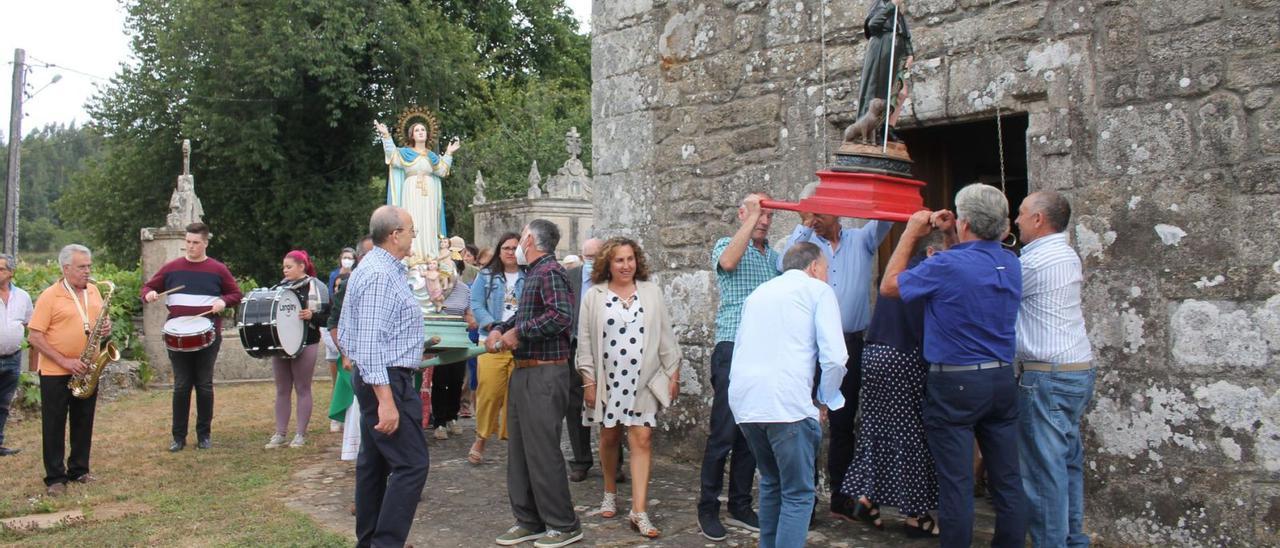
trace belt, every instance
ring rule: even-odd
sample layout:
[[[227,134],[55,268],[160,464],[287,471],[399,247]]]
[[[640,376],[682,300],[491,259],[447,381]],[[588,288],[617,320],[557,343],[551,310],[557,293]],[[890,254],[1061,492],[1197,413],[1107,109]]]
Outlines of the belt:
[[[1006,367],[1011,365],[1010,363],[998,361],[993,361],[970,365],[957,365],[935,364],[930,366],[930,372],[940,373],[961,372],[994,369]]]
[[[515,359],[514,364],[515,368],[526,368],[537,367],[547,365],[554,365],[567,364],[567,360],[562,359],[560,360],[548,360],[526,359]]]
[[[1017,363],[1019,372],[1024,371],[1047,372],[1067,372],[1084,371],[1093,369],[1093,364],[1089,362],[1065,363],[1054,363],[1038,361],[1021,361]]]
[[[19,355],[22,351],[20,348],[19,350],[12,353],[1,355],[0,354],[0,359],[8,359]]]

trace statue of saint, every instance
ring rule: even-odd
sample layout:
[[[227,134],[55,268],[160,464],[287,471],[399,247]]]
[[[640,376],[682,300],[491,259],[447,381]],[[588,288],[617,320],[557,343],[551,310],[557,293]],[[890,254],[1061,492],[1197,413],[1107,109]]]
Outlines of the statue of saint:
[[[435,118],[428,111],[412,108],[401,117],[400,126],[404,146],[397,148],[387,127],[378,121],[373,123],[381,137],[386,161],[389,167],[386,203],[402,207],[409,211],[414,220],[417,233],[408,262],[409,266],[438,259],[439,240],[446,235],[445,217],[441,178],[450,175],[453,160],[452,155],[461,147],[457,137],[450,142],[442,156],[430,150],[437,130]]]
[[[906,96],[906,85],[905,76],[914,59],[911,33],[901,9],[906,0],[875,0],[864,21],[864,34],[868,41],[860,81],[858,111],[856,118],[861,119],[874,99],[882,99],[888,107],[890,124],[894,126],[899,114],[898,110]],[[889,89],[890,78],[893,78],[894,88],[892,93]]]

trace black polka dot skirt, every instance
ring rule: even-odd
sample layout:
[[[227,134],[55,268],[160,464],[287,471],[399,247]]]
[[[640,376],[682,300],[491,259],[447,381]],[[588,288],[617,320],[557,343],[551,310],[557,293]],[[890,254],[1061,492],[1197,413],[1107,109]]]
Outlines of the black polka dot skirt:
[[[861,419],[854,459],[845,476],[841,491],[853,498],[865,496],[875,503],[898,508],[903,515],[916,516],[938,508],[938,491],[933,460],[927,446],[922,420],[922,405],[924,397],[927,365],[917,349],[908,354],[889,346],[868,343],[864,348],[862,356]]]

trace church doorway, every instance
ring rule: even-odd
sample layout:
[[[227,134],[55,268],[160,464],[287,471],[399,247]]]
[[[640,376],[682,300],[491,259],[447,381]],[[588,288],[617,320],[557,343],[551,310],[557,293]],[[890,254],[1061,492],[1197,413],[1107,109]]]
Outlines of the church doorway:
[[[954,210],[954,196],[964,186],[977,181],[1003,189],[1009,201],[1011,220],[1028,192],[1026,131],[1028,126],[1027,113],[1014,113],[1001,116],[999,127],[994,117],[970,122],[919,127],[900,127],[896,130],[906,144],[914,162],[913,169],[914,178],[924,181],[928,185],[922,190],[925,207],[934,210],[944,208]],[[882,272],[906,224],[898,223],[881,247],[879,255],[880,271]],[[1001,133],[1003,137],[1004,181],[1001,185]]]

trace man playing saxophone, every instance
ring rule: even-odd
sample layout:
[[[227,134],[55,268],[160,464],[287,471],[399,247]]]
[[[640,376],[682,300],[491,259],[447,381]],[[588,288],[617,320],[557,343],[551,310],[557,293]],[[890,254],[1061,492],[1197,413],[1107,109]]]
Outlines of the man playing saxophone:
[[[28,327],[30,344],[39,354],[36,364],[40,377],[43,458],[46,474],[44,479],[48,494],[56,496],[65,493],[67,481],[86,483],[96,480],[88,471],[97,393],[85,399],[74,397],[69,385],[73,375],[83,374],[87,368],[81,357],[90,341],[90,332],[97,326],[99,338],[106,339],[112,327],[108,318],[98,322],[100,315],[105,314],[102,297],[97,287],[90,280],[92,256],[88,247],[71,243],[60,250],[59,261],[63,276],[39,295]],[[63,441],[69,419],[70,428],[70,454],[64,463],[65,448]]]

